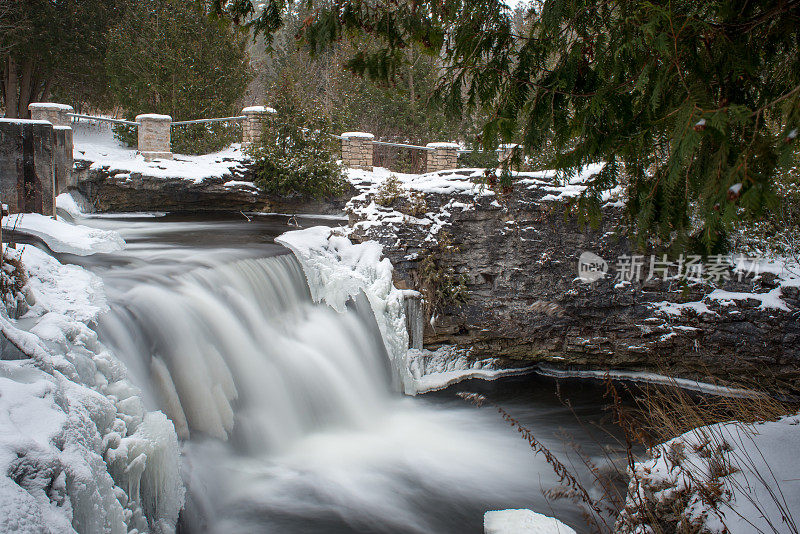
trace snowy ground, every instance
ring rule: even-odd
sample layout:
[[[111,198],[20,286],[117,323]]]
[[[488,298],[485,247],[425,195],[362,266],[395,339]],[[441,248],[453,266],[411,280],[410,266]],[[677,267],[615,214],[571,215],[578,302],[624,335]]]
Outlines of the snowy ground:
[[[23,263],[28,277],[17,310],[0,307],[0,321],[2,357],[0,364],[0,471],[6,475],[0,478],[0,532],[105,532],[122,533],[133,531],[169,532],[174,529],[183,500],[183,488],[179,473],[178,443],[173,426],[161,412],[146,412],[136,388],[127,380],[125,367],[98,342],[96,334],[88,326],[106,307],[102,284],[95,275],[77,266],[64,265],[32,245],[2,250],[6,258]],[[54,249],[87,255],[96,250],[117,250],[125,244],[114,232],[103,232],[38,216],[26,215],[10,224],[34,232]]]
[[[663,518],[671,516],[673,522],[683,522],[691,532],[740,534],[797,532],[800,525],[800,465],[797,461],[797,445],[800,441],[800,416],[790,416],[776,421],[751,425],[733,422],[698,428],[652,449],[647,460],[636,464],[625,509],[616,528],[621,533],[639,533],[652,532],[646,525],[650,520],[640,503],[646,503]]]
[[[73,122],[73,132],[74,158],[93,162],[91,167],[100,168],[108,167],[116,175],[137,173],[158,178],[181,178],[201,183],[205,178],[220,177],[232,174],[232,170],[241,168],[244,155],[239,144],[235,144],[222,151],[211,154],[195,156],[174,155],[173,160],[157,160],[148,162],[132,148],[123,145],[114,137],[109,124],[101,123]],[[231,187],[253,184],[233,180],[225,184]]]

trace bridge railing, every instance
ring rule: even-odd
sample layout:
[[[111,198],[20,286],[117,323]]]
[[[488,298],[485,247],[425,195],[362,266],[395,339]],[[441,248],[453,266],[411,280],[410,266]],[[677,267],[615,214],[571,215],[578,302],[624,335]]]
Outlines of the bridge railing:
[[[178,121],[173,121],[169,115],[141,114],[132,121],[75,113],[71,106],[52,103],[36,103],[29,106],[33,120],[49,120],[55,126],[70,126],[71,118],[128,125],[137,128],[137,148],[146,160],[161,159],[172,159],[171,128],[180,126],[221,122],[242,122],[242,144],[260,143],[264,129],[264,124],[269,116],[276,113],[274,109],[264,106],[245,107],[238,116]],[[346,132],[340,135],[329,134],[341,141],[342,162],[347,167],[371,170],[375,165],[388,167],[401,165],[409,172],[434,172],[458,167],[458,155],[471,152],[455,143],[447,142],[429,143],[425,146],[399,142],[376,140],[373,134],[362,132]],[[499,149],[500,162],[508,160],[519,145],[505,145]],[[401,162],[399,154],[406,151]]]

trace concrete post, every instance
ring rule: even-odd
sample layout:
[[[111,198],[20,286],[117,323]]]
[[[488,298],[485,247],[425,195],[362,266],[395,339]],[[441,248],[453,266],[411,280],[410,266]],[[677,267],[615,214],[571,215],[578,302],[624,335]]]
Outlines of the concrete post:
[[[427,153],[427,172],[436,172],[442,170],[457,168],[457,153],[459,145],[455,143],[442,142],[436,143],[428,143],[426,146],[430,149]]]
[[[137,115],[134,121],[138,123],[138,152],[143,155],[146,161],[151,161],[155,159],[172,159],[173,155],[171,151],[171,128],[172,118],[167,115],[149,114]]]
[[[68,105],[55,103],[33,103],[28,106],[32,120],[43,120],[51,122],[52,125],[58,127],[71,127],[70,117],[67,116],[68,113],[74,113],[73,107]]]
[[[32,120],[47,121],[53,125],[54,129],[53,147],[54,151],[55,195],[61,194],[67,187],[75,185],[72,178],[73,156],[73,132],[71,126],[71,120],[67,113],[74,113],[72,106],[55,103],[33,103],[29,105]]]
[[[346,132],[341,135],[342,139],[342,162],[344,166],[352,168],[368,170],[373,170],[373,143],[374,135],[368,133],[358,132]]]
[[[242,110],[242,114],[246,117],[243,122],[243,126],[242,145],[254,144],[259,145],[261,142],[264,128],[267,117],[278,112],[272,108],[261,106],[246,107]]]
[[[9,213],[38,213],[49,216],[55,216],[54,132],[52,123],[45,121],[40,121],[9,119],[0,119],[0,198],[9,205]]]
[[[73,132],[72,127],[54,126],[53,136],[54,158],[55,184],[55,194],[57,195],[63,192],[68,188],[76,186],[76,182],[73,172],[74,161],[73,156]]]

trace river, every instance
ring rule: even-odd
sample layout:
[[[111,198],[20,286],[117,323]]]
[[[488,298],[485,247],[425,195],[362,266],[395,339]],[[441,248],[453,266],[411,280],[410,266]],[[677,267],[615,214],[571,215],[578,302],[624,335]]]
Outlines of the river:
[[[588,472],[574,448],[600,465],[608,453],[617,459],[623,452],[616,433],[598,429],[609,425],[602,385],[592,381],[560,380],[533,375],[503,378],[492,382],[468,381],[434,393],[409,398],[393,390],[388,361],[375,324],[365,303],[356,300],[345,315],[312,303],[299,263],[273,238],[292,228],[285,216],[208,215],[144,214],[137,216],[103,216],[84,219],[81,224],[119,231],[129,245],[122,252],[80,258],[62,254],[61,260],[83,265],[103,278],[110,308],[96,326],[101,339],[127,366],[149,409],[162,409],[173,421],[182,439],[182,470],[189,497],[180,522],[180,532],[255,533],[481,533],[483,512],[496,509],[527,508],[561,519],[581,533],[587,531],[580,508],[568,500],[547,500],[542,493],[559,485],[551,467],[489,406],[478,408],[457,397],[458,392],[480,392],[512,414],[586,481]],[[342,221],[300,218],[296,222],[304,227],[321,224],[336,225]]]

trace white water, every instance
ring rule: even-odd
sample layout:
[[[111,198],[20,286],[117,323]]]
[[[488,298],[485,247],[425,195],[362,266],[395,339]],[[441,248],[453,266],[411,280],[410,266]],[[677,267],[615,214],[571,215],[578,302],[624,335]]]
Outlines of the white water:
[[[112,309],[98,327],[102,338],[126,364],[150,406],[167,412],[183,440],[183,470],[188,492],[181,531],[233,533],[258,532],[302,533],[365,532],[479,532],[484,510],[526,507],[575,522],[578,512],[568,503],[545,503],[540,492],[557,484],[551,470],[492,410],[479,410],[457,401],[404,397],[393,389],[387,354],[368,301],[363,295],[348,303],[345,314],[312,303],[303,272],[294,256],[254,257],[260,247],[272,247],[262,255],[275,254],[274,244],[239,248],[223,239],[218,246],[196,248],[194,237],[208,238],[208,225],[159,222],[121,225],[104,219],[98,225],[120,229],[130,247],[96,267],[105,280]],[[182,246],[163,247],[171,238],[181,242]],[[542,422],[551,417],[552,408],[543,409]]]

